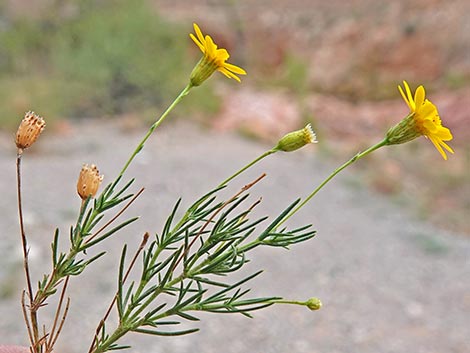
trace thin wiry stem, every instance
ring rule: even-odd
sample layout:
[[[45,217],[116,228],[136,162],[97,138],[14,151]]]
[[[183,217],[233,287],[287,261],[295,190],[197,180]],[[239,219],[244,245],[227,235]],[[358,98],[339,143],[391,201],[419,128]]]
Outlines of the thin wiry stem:
[[[61,324],[60,322],[59,327],[56,334],[56,328],[59,321],[59,317],[62,307],[69,280],[69,276],[67,276],[62,289],[54,320],[52,328],[50,334],[49,340],[47,343],[46,351],[49,351],[48,347],[52,348],[59,335],[61,327],[62,326],[64,321],[65,321],[66,313],[68,310],[69,300],[69,298],[67,302],[66,309],[62,317]]]
[[[227,178],[218,185],[219,188],[226,186],[231,181],[251,167],[256,164],[260,161],[269,156],[279,151],[274,148],[265,152],[243,167]],[[173,230],[177,229],[186,221],[188,217],[188,213],[187,212],[173,228]]]
[[[285,222],[292,216],[297,212],[317,194],[322,188],[338,174],[347,167],[355,162],[360,159],[374,151],[386,145],[388,140],[384,140],[370,147],[366,151],[360,152],[355,155],[349,160],[339,167],[334,170],[320,185],[309,194],[305,200],[304,200],[297,206],[278,224],[276,228],[277,228]]]
[[[118,296],[118,291],[116,293],[103,318],[101,319],[99,324],[95,331],[95,335],[92,342],[88,352],[92,352],[96,345],[98,339],[98,335],[103,326],[105,322],[109,316]],[[148,241],[150,235],[147,231],[143,237],[143,239],[130,264],[123,278],[122,283],[123,284],[125,283],[140,254],[143,250]]]
[[[55,276],[57,272],[55,267],[52,272],[46,285],[42,291],[37,292],[32,304],[31,309],[35,311],[36,311],[42,306],[44,302],[47,298],[47,295],[44,294],[50,291],[48,290],[59,282],[55,281]]]
[[[275,149],[271,149],[262,154],[239,170],[229,177],[220,183],[219,186],[223,186],[226,185],[232,180],[242,173],[261,160],[268,156],[277,152],[279,151]]]
[[[67,316],[70,304],[70,298],[67,298],[67,302],[61,320],[54,338],[47,349],[46,348],[46,353],[49,353],[53,351],[53,348],[61,332]]]
[[[58,283],[56,277],[57,269],[54,267],[47,283],[42,291],[37,293],[32,305],[33,309],[37,310],[48,297],[47,292]],[[95,238],[113,222],[126,211],[133,202],[141,195],[145,188],[142,188],[134,197],[130,199],[128,203],[114,216],[110,220],[91,236],[87,240],[84,244],[88,244]],[[72,258],[76,253],[70,253],[68,258]],[[81,212],[83,212],[84,202],[82,202],[81,208]]]
[[[181,92],[177,97],[157,120],[151,126],[146,134],[128,160],[125,164],[121,171],[117,180],[123,175],[135,157],[143,148],[145,143],[152,134],[157,127],[163,122],[168,115],[173,109],[189,92],[193,86],[189,83]]]
[[[137,194],[133,197],[130,200],[119,212],[90,237],[87,240],[84,244],[86,244],[85,245],[89,243],[100,233],[116,220],[119,216],[123,214],[128,207],[142,194],[145,189],[146,188],[141,188]]]
[[[183,259],[187,256],[191,248],[196,241],[204,231],[206,228],[212,221],[222,210],[224,208],[243,193],[252,187],[267,175],[264,172],[262,175],[252,182],[248,184],[241,188],[241,190],[234,195],[229,199],[222,204],[210,217],[204,224],[188,246],[187,247],[173,267],[170,272],[173,272],[181,261]]]
[[[31,347],[30,348],[34,346],[34,337],[32,332],[31,327],[28,316],[26,307],[25,298],[26,292],[27,291],[23,290],[21,299],[22,309],[24,319],[28,333],[28,335],[30,342]]]
[[[32,288],[28,257],[29,253],[25,231],[23,217],[22,204],[21,181],[21,164],[22,150],[18,149],[16,167],[17,177],[17,187],[18,209],[20,232],[22,244],[23,256],[23,262],[27,286],[30,305],[30,316],[33,335],[33,339],[34,343],[33,345],[36,352],[40,353],[40,347],[38,346],[39,336],[37,313],[32,307],[34,297]]]
[[[249,189],[257,183],[267,175],[264,172],[262,175],[252,182],[246,185],[236,194],[230,198],[230,200],[234,199],[244,192]],[[162,291],[161,289],[155,291],[151,296],[145,303],[141,305],[140,309],[138,309],[134,315],[136,316],[142,312]],[[219,213],[221,209],[227,205],[230,201],[227,201],[216,210],[214,214],[204,224],[202,228],[194,238],[198,238],[202,233],[206,226],[210,224],[215,215]],[[170,270],[169,269],[169,273],[173,273],[179,263],[183,259],[186,257],[191,247],[195,243],[192,241]],[[187,278],[188,274],[183,270],[181,274],[176,278],[169,283],[169,287],[174,285]],[[206,261],[210,261],[207,258]]]

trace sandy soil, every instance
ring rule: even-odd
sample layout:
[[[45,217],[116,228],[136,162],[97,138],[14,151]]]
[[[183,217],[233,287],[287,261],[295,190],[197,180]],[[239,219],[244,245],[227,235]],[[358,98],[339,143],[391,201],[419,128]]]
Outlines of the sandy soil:
[[[365,352],[446,352],[465,353],[470,345],[470,239],[436,229],[411,218],[407,211],[386,199],[367,191],[355,175],[346,172],[325,189],[292,221],[293,226],[312,222],[319,231],[317,237],[290,250],[264,249],[253,254],[247,271],[266,270],[252,285],[256,294],[302,299],[318,295],[325,305],[320,311],[312,312],[300,307],[272,307],[257,313],[252,320],[239,316],[201,315],[201,332],[188,337],[158,338],[131,335],[123,342],[133,346],[132,352],[264,352],[268,353]],[[182,196],[186,205],[195,197],[265,150],[266,146],[247,141],[231,134],[213,134],[188,124],[177,124],[159,131],[152,137],[127,175],[137,177],[137,185],[147,189],[135,207],[127,215],[142,215],[141,220],[104,245],[109,254],[71,283],[71,312],[57,351],[64,353],[86,352],[94,328],[114,293],[119,252],[124,242],[136,248],[144,231],[157,232],[177,197]],[[25,219],[31,245],[31,260],[36,278],[49,269],[49,246],[55,226],[59,226],[65,245],[69,226],[73,223],[79,204],[75,191],[75,182],[82,163],[96,163],[109,181],[118,172],[130,150],[134,148],[144,131],[124,131],[111,122],[101,123],[85,121],[61,135],[46,132],[37,146],[25,155],[23,164]],[[2,237],[0,244],[0,343],[27,344],[27,339],[20,311],[19,294],[24,285],[22,274],[15,201],[15,153],[10,136],[1,135],[0,140],[0,233]],[[274,215],[295,198],[306,194],[335,167],[320,158],[314,145],[296,153],[277,155],[233,183],[233,192],[265,171],[269,177],[252,192],[254,198],[264,195],[260,213]]]

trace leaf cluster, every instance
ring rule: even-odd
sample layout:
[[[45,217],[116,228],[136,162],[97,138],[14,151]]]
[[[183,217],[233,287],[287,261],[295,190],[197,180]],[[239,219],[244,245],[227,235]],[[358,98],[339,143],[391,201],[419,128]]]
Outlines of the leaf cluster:
[[[38,284],[38,290],[34,299],[34,306],[38,307],[44,303],[49,296],[53,295],[64,278],[81,274],[85,269],[89,265],[104,255],[105,251],[99,253],[87,259],[85,255],[90,248],[112,236],[120,230],[137,220],[137,216],[124,221],[108,229],[114,222],[121,212],[103,225],[98,230],[94,231],[104,220],[105,214],[112,209],[123,204],[126,200],[132,202],[134,195],[128,191],[134,180],[130,180],[127,184],[120,188],[116,188],[121,178],[117,178],[114,182],[109,184],[98,197],[92,201],[90,197],[83,202],[75,225],[70,227],[69,238],[70,247],[66,253],[59,250],[59,242],[60,238],[59,229],[56,229],[51,247],[52,251],[52,272],[44,277]]]
[[[123,347],[116,344],[117,340],[128,332],[134,332],[161,336],[189,334],[198,331],[197,327],[177,328],[180,324],[199,321],[196,312],[220,313],[238,313],[251,318],[251,312],[272,305],[279,297],[249,297],[250,290],[244,286],[263,272],[256,271],[235,282],[229,280],[227,275],[240,270],[249,262],[247,253],[260,246],[270,246],[287,248],[291,245],[308,240],[316,234],[309,225],[292,230],[276,229],[293,208],[298,204],[298,200],[289,205],[276,219],[265,226],[268,217],[250,219],[252,211],[259,202],[249,204],[249,195],[240,193],[225,202],[217,201],[217,192],[223,187],[219,187],[206,194],[189,207],[177,224],[175,219],[181,204],[181,200],[177,201],[166,221],[160,234],[156,234],[154,239],[143,253],[140,274],[136,280],[126,284],[126,268],[127,246],[123,247],[118,278],[118,289],[115,302],[119,323],[115,330],[108,334],[105,324],[101,326],[90,351],[95,353]]]

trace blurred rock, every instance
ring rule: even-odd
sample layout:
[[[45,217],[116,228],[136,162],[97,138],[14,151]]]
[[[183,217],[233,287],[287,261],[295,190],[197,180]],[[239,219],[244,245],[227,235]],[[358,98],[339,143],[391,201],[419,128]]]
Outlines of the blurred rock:
[[[219,131],[236,130],[266,141],[275,142],[287,132],[302,127],[298,105],[295,99],[290,99],[289,95],[278,92],[262,92],[254,90],[250,88],[243,88],[241,89],[232,91],[229,95],[225,95],[221,111],[214,120],[213,127]]]

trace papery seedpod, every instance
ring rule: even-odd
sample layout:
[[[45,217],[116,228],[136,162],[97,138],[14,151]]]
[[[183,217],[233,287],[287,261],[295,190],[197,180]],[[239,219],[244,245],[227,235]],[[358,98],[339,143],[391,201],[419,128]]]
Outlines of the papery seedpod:
[[[102,181],[104,176],[99,174],[99,171],[96,165],[92,164],[90,165],[84,164],[80,172],[77,184],[77,192],[81,199],[85,200],[89,197],[93,197],[95,196]]]
[[[21,151],[31,146],[38,138],[41,133],[44,129],[46,124],[43,118],[36,114],[32,111],[28,111],[25,115],[21,122],[19,126],[16,134],[15,141],[17,148]]]

